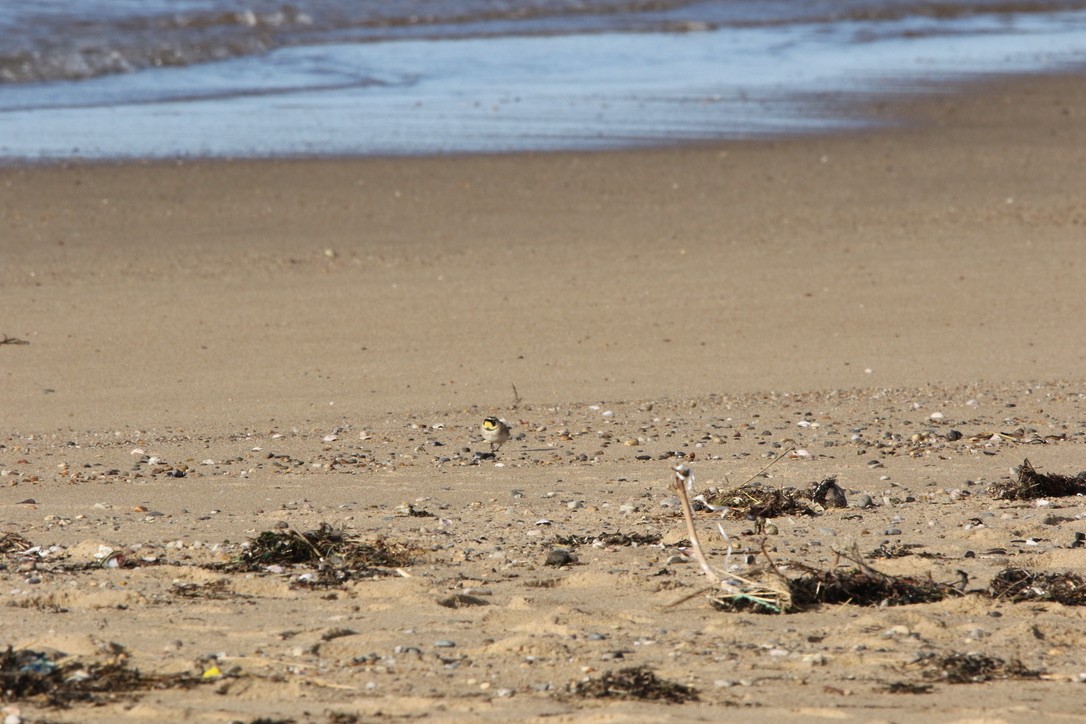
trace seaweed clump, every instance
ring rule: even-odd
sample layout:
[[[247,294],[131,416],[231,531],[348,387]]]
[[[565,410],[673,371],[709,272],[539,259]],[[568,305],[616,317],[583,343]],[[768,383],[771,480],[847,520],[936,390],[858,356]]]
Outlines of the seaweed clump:
[[[838,485],[835,475],[811,485],[808,490],[789,488],[777,489],[758,483],[747,482],[735,488],[714,491],[704,496],[705,504],[716,507],[727,507],[729,516],[733,518],[754,520],[796,515],[814,516],[826,508],[847,508],[847,499],[843,489]]]
[[[18,534],[13,532],[6,532],[0,535],[0,554],[18,554],[30,549],[33,545],[30,541]]]
[[[1038,679],[1043,672],[1028,669],[1018,660],[1007,661],[997,657],[990,657],[972,653],[967,654],[951,653],[947,655],[926,657],[919,662],[925,667],[924,679],[952,683],[981,683],[997,679]]]
[[[1010,568],[1002,571],[993,578],[990,584],[991,595],[995,598],[1004,598],[1013,602],[1054,602],[1070,606],[1086,606],[1086,579],[1075,573],[1052,573],[1036,572],[1018,568]]]
[[[728,517],[739,519],[766,519],[792,515],[802,515],[813,516],[816,512],[809,506],[810,501],[803,492],[791,488],[781,489],[773,488],[757,483],[748,483],[735,488],[715,491],[705,495],[705,502],[712,506],[728,507]]]
[[[743,586],[733,588],[727,596],[716,593],[711,597],[712,605],[723,611],[752,611],[756,613],[794,613],[825,604],[857,606],[908,606],[914,604],[930,604],[962,593],[954,585],[906,576],[889,575],[875,570],[856,557],[854,568],[835,568],[825,571],[803,567],[807,572],[793,580],[773,569],[772,584],[766,575],[752,574],[742,580]]]
[[[571,687],[571,693],[577,696],[588,698],[611,698],[653,701],[665,701],[669,703],[683,703],[700,700],[697,690],[685,685],[660,679],[653,671],[644,666],[627,668],[605,673],[597,678],[578,682]]]
[[[883,574],[865,565],[861,565],[855,568],[811,571],[797,579],[790,581],[794,605],[801,608],[824,604],[846,604],[862,606],[895,606],[937,602],[953,595],[960,595],[960,591],[948,584],[940,583],[933,580]]]
[[[1024,459],[1023,463],[1016,468],[1017,477],[1013,480],[996,483],[989,487],[988,492],[993,498],[1005,500],[1024,500],[1048,497],[1063,497],[1079,495],[1086,495],[1086,471],[1073,476],[1037,472],[1028,459]]]
[[[751,578],[744,579],[745,586],[730,595],[715,594],[712,598],[713,606],[720,610],[731,611],[747,610],[758,613],[788,613],[804,611],[823,604],[867,606],[895,606],[937,602],[961,593],[954,586],[930,580],[886,575],[862,563],[856,567],[821,570],[808,569],[806,573],[797,578],[789,578],[778,573],[774,578],[777,584],[770,586],[763,585],[755,596]]]
[[[614,547],[650,545],[658,545],[663,537],[657,533],[637,533],[603,532],[598,535],[573,535],[556,537],[556,541],[559,545],[570,546],[592,545],[598,542],[603,545]]]
[[[960,595],[961,591],[950,585],[928,580],[890,576],[879,572],[864,563],[858,553],[838,555],[853,562],[856,567],[844,570],[820,570],[808,569],[806,574],[794,579],[786,577],[771,561],[768,569],[743,576],[713,567],[708,561],[700,544],[688,491],[694,475],[688,466],[680,465],[673,468],[675,476],[671,488],[678,494],[691,544],[692,552],[702,571],[712,584],[709,598],[714,606],[723,610],[752,610],[759,612],[788,613],[821,604],[896,605],[936,602],[953,595]]]
[[[48,706],[63,708],[76,703],[98,704],[140,691],[173,688],[192,688],[201,682],[200,678],[189,675],[145,675],[127,665],[128,653],[119,644],[109,644],[110,657],[102,662],[84,663],[56,652],[48,653],[25,649],[16,651],[10,646],[0,654],[0,701],[9,702],[36,700]]]
[[[302,533],[292,528],[263,532],[253,539],[233,565],[240,570],[264,570],[271,566],[311,565],[318,569],[321,582],[328,583],[342,581],[355,576],[392,575],[388,570],[410,565],[413,559],[410,550],[405,546],[380,539],[370,543],[348,538],[341,531],[323,522],[318,529]]]

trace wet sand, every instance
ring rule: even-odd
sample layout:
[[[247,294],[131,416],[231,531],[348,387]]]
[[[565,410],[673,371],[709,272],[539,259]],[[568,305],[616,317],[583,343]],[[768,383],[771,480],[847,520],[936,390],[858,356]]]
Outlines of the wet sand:
[[[215,662],[224,676],[59,711],[32,699],[14,702],[27,720],[100,721],[173,719],[326,721],[424,716],[442,720],[679,720],[727,717],[945,720],[1079,714],[1086,624],[1080,607],[998,600],[984,593],[999,570],[1082,571],[1082,498],[1000,502],[986,492],[1027,457],[1041,471],[1073,475],[1082,469],[1086,415],[1083,237],[1086,227],[1086,95],[1077,76],[986,85],[973,92],[883,105],[873,112],[912,123],[890,131],[841,137],[618,153],[296,162],[188,163],[0,170],[0,334],[28,344],[0,344],[0,531],[19,534],[43,554],[2,554],[4,644],[102,661],[114,641],[141,673],[201,676]],[[835,475],[851,507],[772,519],[775,535],[756,533],[755,523],[701,511],[698,524],[713,561],[725,565],[720,521],[736,549],[727,565],[763,563],[762,544],[785,573],[830,569],[854,549],[881,572],[951,583],[967,575],[966,594],[935,603],[879,608],[837,604],[783,616],[715,611],[699,592],[706,580],[685,554],[683,521],[669,490],[671,466],[683,460],[696,471],[698,491],[754,481],[798,490]],[[407,546],[413,559],[389,575],[315,586],[305,565],[244,573],[227,567],[261,531],[312,530],[327,522],[352,538]],[[576,683],[636,665],[698,690],[699,701],[679,705],[578,696]],[[923,663],[954,652],[1017,660],[1041,677],[954,685]],[[514,437],[489,461],[476,427],[490,413],[513,422]],[[659,535],[659,543],[592,545],[602,533]],[[575,555],[566,568],[544,563],[555,546]],[[119,567],[97,566],[110,550],[124,554]],[[463,592],[483,605],[441,605]]]

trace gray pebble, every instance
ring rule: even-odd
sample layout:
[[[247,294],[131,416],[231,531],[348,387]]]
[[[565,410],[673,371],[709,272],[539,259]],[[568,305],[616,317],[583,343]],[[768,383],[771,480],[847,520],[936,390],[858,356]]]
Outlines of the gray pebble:
[[[869,508],[874,506],[871,496],[866,494],[861,494],[856,497],[853,502],[853,507],[858,508]]]
[[[577,559],[567,550],[559,548],[555,548],[548,553],[544,563],[549,566],[560,567],[572,564]]]
[[[456,646],[455,642],[448,640],[439,640],[434,643],[434,647],[443,648],[451,648]]]

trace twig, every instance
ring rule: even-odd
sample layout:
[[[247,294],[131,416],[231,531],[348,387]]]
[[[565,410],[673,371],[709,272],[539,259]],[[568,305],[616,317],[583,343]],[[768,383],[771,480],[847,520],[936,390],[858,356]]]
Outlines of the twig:
[[[836,549],[832,549],[835,554],[840,558],[851,561],[857,565],[864,574],[872,578],[876,578],[886,580],[887,576],[871,567],[864,561],[856,543],[853,544],[851,553],[846,553]]]
[[[673,486],[678,494],[691,542],[692,549],[701,569],[714,585],[721,585],[721,579],[709,564],[701,547],[695,526],[693,512],[687,489],[687,484],[692,484],[693,476],[691,469],[685,465],[679,465],[673,468],[675,475]]]
[[[718,603],[729,601],[747,601],[781,614],[791,607],[791,595],[786,586],[784,590],[779,590],[760,581],[745,577],[730,571],[720,573],[709,564],[701,547],[694,523],[694,518],[687,487],[693,483],[693,473],[687,465],[679,465],[673,468],[675,475],[673,486],[679,496],[694,555],[704,573],[713,584],[711,589],[719,589],[720,594],[713,599]],[[723,528],[718,525],[718,528],[729,544],[729,558],[731,551],[731,545]],[[695,594],[675,602],[672,606],[682,603],[699,594]],[[770,563],[776,573],[781,574],[770,558]],[[763,540],[763,553],[766,544]]]
[[[25,340],[9,336],[5,334],[1,340],[0,338],[0,345],[6,344],[17,345],[27,345],[30,343]]]
[[[521,399],[517,390],[515,384],[511,384],[514,398],[513,407],[515,409],[520,405]]]
[[[677,600],[666,605],[665,608],[674,608],[693,599],[708,593],[716,589],[716,586],[710,586],[698,590],[692,593],[686,595]]]
[[[322,567],[328,556],[323,553],[312,543],[307,536],[300,532],[297,528],[292,525],[288,524],[291,532],[295,535],[295,537],[307,545],[316,555],[318,559],[318,567]],[[333,551],[330,549],[329,554]]]
[[[790,453],[794,452],[795,448],[789,448],[789,449],[781,453],[761,469],[737,487],[737,489],[745,486],[752,482],[756,478],[761,476],[768,469]]]

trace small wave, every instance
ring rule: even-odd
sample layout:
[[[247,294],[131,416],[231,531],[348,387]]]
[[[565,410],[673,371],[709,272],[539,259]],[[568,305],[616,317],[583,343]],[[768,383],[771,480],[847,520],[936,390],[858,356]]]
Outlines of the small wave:
[[[154,0],[134,4],[143,14],[125,14],[124,6],[104,0],[57,0],[49,13],[33,0],[7,0],[15,5],[0,6],[0,84],[80,80],[154,68],[186,66],[260,55],[285,47],[407,39],[431,39],[624,32],[680,32],[731,27],[742,28],[850,22],[887,23],[915,17],[944,23],[987,14],[1013,15],[1086,9],[1086,0],[775,0],[419,0],[391,3],[350,0],[296,0],[291,4],[273,4],[263,0]]]
[[[73,19],[61,24],[55,17],[37,25],[35,34],[0,45],[0,83],[34,83],[84,79],[161,67],[178,67],[262,54],[287,43],[291,35],[311,28],[312,20],[308,15],[290,7],[259,13],[253,11],[205,12],[144,17]]]

